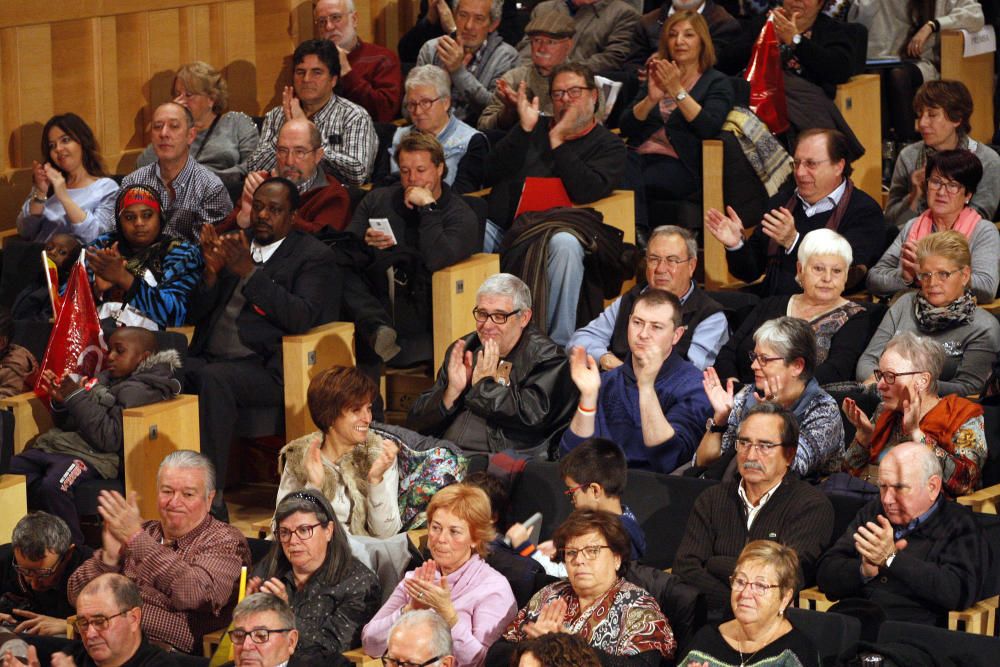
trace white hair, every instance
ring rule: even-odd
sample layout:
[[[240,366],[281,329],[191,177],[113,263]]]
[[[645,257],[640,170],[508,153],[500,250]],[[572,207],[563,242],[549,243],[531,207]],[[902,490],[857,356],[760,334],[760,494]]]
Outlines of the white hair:
[[[916,370],[929,373],[931,379],[928,388],[929,392],[936,393],[938,388],[938,381],[945,365],[945,355],[944,350],[940,343],[931,338],[919,335],[912,331],[904,331],[896,334],[893,338],[889,340],[882,352],[883,355],[891,350],[908,361]]]
[[[477,300],[484,295],[502,296],[511,298],[514,309],[522,311],[532,308],[531,292],[527,285],[518,277],[508,273],[498,273],[487,278],[479,288],[476,295]]]
[[[826,228],[820,228],[807,233],[800,242],[797,254],[798,260],[804,267],[810,258],[816,255],[831,255],[841,257],[849,268],[853,261],[853,252],[849,242],[841,234]]]
[[[405,86],[406,93],[409,93],[410,89],[417,86],[429,86],[433,87],[439,97],[451,97],[451,79],[447,72],[442,68],[432,64],[418,66],[413,68],[406,77]]]
[[[167,468],[190,469],[200,469],[204,471],[206,488],[205,490],[206,496],[215,490],[215,472],[214,465],[204,454],[191,450],[177,450],[166,456],[161,463],[157,472],[157,481],[158,485],[163,470]]]
[[[504,0],[491,0],[490,15],[491,22],[495,22],[501,19]],[[457,12],[461,0],[452,0],[452,9]]]
[[[425,631],[421,634],[429,635],[432,655],[445,657],[453,653],[453,643],[450,629],[442,617],[436,611],[429,609],[410,611],[399,617],[392,625],[388,635],[390,641],[397,629],[403,627],[424,626]]]

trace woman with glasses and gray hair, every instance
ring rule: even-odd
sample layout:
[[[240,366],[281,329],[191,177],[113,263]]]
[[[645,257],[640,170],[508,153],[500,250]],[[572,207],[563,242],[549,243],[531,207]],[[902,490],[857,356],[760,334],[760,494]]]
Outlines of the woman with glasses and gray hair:
[[[714,363],[715,370],[721,378],[736,378],[739,382],[750,383],[754,377],[750,355],[755,345],[754,334],[763,323],[781,316],[798,318],[808,323],[816,336],[816,366],[814,374],[820,385],[841,381],[853,380],[856,364],[866,345],[872,325],[867,308],[843,297],[853,257],[851,245],[845,238],[833,230],[823,228],[808,232],[797,247],[796,281],[802,288],[802,294],[772,296],[762,299],[721,349]]]
[[[687,654],[678,665],[727,665],[783,667],[820,667],[820,653],[809,637],[794,627],[784,615],[800,585],[799,559],[794,549],[769,540],[756,540],[747,544],[740,554],[730,580],[730,602],[734,618],[718,625],[705,625],[693,638]]]
[[[558,560],[566,564],[567,578],[542,588],[517,615],[489,654],[487,665],[509,664],[505,659],[515,652],[518,643],[551,633],[564,632],[582,637],[598,654],[603,664],[654,665],[674,659],[676,644],[671,627],[655,599],[645,590],[625,580],[623,571],[631,556],[631,541],[619,517],[604,510],[576,510],[556,529],[553,538]]]
[[[816,337],[810,324],[803,319],[785,316],[764,322],[754,334],[755,347],[747,354],[755,380],[736,392],[733,377],[723,382],[713,367],[704,372],[703,385],[714,411],[695,456],[695,466],[709,466],[724,456],[732,457],[739,426],[747,412],[761,401],[774,401],[794,413],[800,425],[799,443],[792,467],[803,477],[820,477],[840,470],[842,464],[844,431],[836,401],[821,388],[815,376],[817,352]]]
[[[902,331],[888,342],[873,373],[881,401],[870,419],[850,396],[843,400],[843,411],[857,431],[846,452],[844,463],[845,470],[872,483],[877,483],[879,462],[895,446],[903,442],[923,443],[933,450],[942,466],[944,489],[952,497],[967,494],[980,487],[982,466],[986,460],[987,448],[982,406],[956,395],[940,396],[938,379],[945,365],[945,354],[939,342],[911,331]]]
[[[485,135],[455,116],[452,110],[451,79],[446,71],[435,65],[421,65],[412,69],[406,77],[403,107],[405,116],[412,120],[410,125],[396,129],[389,150],[391,176],[399,178],[399,166],[394,156],[402,139],[413,132],[421,132],[436,137],[444,150],[446,169],[444,180],[458,195],[479,190],[485,179],[485,167],[489,146]]]
[[[273,523],[274,542],[269,553],[257,567],[247,586],[247,594],[263,592],[272,594],[289,604],[295,615],[295,624],[300,636],[298,651],[314,652],[318,657],[339,655],[359,645],[362,628],[378,610],[381,592],[377,576],[352,555],[345,531],[339,522],[328,500],[318,491],[308,489],[288,494],[278,505]]]
[[[1000,325],[995,317],[978,306],[970,283],[974,278],[973,261],[967,237],[958,230],[935,232],[922,238],[914,248],[916,267],[914,276],[920,283],[919,291],[905,293],[893,303],[859,360],[856,370],[856,378],[874,392],[877,381],[874,374],[882,354],[891,338],[899,332],[912,331],[935,340],[943,347],[945,356],[944,366],[936,377],[941,395],[954,394],[965,396],[976,394],[982,389],[1000,349]],[[995,282],[997,254],[992,254]]]

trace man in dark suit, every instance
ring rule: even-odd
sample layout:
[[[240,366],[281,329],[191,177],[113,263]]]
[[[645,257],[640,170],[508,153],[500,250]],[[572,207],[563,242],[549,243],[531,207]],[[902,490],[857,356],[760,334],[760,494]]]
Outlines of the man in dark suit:
[[[230,443],[240,407],[279,407],[284,403],[281,346],[284,335],[300,334],[317,325],[334,320],[340,311],[341,280],[334,256],[326,246],[309,235],[293,229],[293,219],[299,203],[299,192],[293,183],[279,176],[264,180],[253,195],[250,229],[220,237],[210,225],[202,228],[202,249],[205,261],[204,277],[193,294],[189,317],[197,324],[187,363],[186,381],[188,390],[199,395],[201,450],[217,466],[217,491],[212,513],[226,516],[221,497],[225,482]]]

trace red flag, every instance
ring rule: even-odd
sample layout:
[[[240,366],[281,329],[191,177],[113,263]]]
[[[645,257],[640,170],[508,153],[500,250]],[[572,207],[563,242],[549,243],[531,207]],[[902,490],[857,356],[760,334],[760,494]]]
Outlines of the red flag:
[[[82,257],[72,268],[40,370],[50,370],[58,377],[68,374],[79,382],[81,378],[95,377],[103,367],[106,351],[92,291]],[[35,394],[48,402],[48,393],[42,381],[40,372],[34,388]]]
[[[780,51],[773,24],[773,19],[769,16],[755,44],[745,78],[751,84],[750,108],[769,128],[774,134],[780,134],[788,130],[787,107]]]

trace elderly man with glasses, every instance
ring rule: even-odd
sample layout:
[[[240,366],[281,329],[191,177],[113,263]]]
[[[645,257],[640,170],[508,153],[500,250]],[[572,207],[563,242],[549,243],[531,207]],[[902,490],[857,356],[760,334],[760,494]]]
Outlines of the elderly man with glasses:
[[[834,523],[834,512],[829,499],[815,487],[801,480],[791,467],[798,445],[798,424],[794,414],[774,402],[761,402],[754,406],[741,422],[736,445],[736,465],[739,476],[734,480],[704,490],[696,501],[674,561],[673,572],[705,594],[711,618],[720,619],[730,612],[730,579],[740,552],[752,540],[772,540],[793,548],[799,556],[802,578],[807,586],[813,581],[817,560],[830,542]]]
[[[432,610],[425,609],[407,612],[398,618],[390,630],[387,649],[382,661],[386,667],[454,667],[457,663],[453,654],[452,637],[449,627],[442,617]]]
[[[512,274],[500,273],[489,277],[478,289],[473,314],[476,330],[450,345],[433,386],[418,397],[408,415],[407,426],[426,435],[434,435],[458,443],[465,451],[493,453],[510,448],[542,453],[548,451],[548,439],[568,422],[576,400],[576,393],[569,375],[567,361],[562,349],[532,325],[531,293],[526,284]]]
[[[308,660],[296,660],[294,655],[299,641],[299,632],[296,628],[294,613],[285,601],[268,593],[255,593],[244,598],[234,609],[232,626],[228,633],[232,642],[234,667],[293,667],[297,664],[306,664]]]

